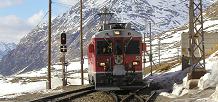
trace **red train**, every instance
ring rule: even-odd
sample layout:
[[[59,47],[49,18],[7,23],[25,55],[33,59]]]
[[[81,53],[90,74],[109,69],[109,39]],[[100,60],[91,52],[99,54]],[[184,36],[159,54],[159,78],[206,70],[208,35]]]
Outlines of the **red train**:
[[[133,87],[140,86],[142,81],[142,51],[146,49],[145,44],[142,43],[142,35],[131,28],[131,25],[128,23],[110,23],[108,24],[104,24],[99,32],[96,33],[92,38],[90,43],[88,47],[88,54],[89,76],[89,80],[90,84],[93,84],[97,90],[105,89],[106,90],[118,90]]]

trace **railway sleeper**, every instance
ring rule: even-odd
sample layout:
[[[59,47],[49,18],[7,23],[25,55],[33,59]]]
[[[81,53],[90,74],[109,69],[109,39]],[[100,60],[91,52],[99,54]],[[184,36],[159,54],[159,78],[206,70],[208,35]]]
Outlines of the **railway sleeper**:
[[[144,99],[140,97],[140,96],[133,93],[134,94],[131,93],[130,95],[126,97],[122,100],[119,102],[129,102],[131,100],[136,99],[137,101],[138,102],[144,102]]]

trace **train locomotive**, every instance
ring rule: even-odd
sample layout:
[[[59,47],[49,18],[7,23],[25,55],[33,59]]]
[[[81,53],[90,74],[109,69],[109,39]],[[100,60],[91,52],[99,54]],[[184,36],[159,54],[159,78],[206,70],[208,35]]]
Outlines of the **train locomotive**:
[[[91,84],[95,85],[95,89],[98,90],[119,90],[134,87],[140,86],[142,82],[142,51],[145,51],[146,49],[145,45],[142,41],[142,35],[138,32],[131,28],[131,24],[129,23],[108,23],[102,25],[100,30],[92,37],[90,42],[88,46],[88,76],[90,84]]]

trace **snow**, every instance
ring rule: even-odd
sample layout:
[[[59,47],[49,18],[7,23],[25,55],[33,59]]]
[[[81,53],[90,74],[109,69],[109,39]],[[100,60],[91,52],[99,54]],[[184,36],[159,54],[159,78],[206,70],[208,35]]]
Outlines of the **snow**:
[[[44,81],[36,82],[26,83],[22,84],[24,83],[13,83],[2,80],[0,80],[0,98],[6,98],[9,94],[9,97],[11,97],[10,95],[15,96],[13,97],[17,96],[14,94],[21,95],[23,94],[21,93],[27,92],[31,93],[32,92],[36,92],[46,89],[46,82]]]
[[[162,92],[161,95],[169,97],[178,97],[183,95],[189,92],[189,91],[187,88],[187,77],[185,77],[188,71],[188,69],[183,71],[181,69],[181,65],[177,65],[169,71],[162,73],[157,73],[153,75],[155,76],[148,76],[146,80],[152,80],[151,83],[157,83],[161,86],[165,88],[170,91],[171,90],[173,91],[170,93]],[[172,30],[167,32],[162,35],[161,34],[162,41],[161,39],[161,43],[168,43],[168,45],[162,49],[161,50],[161,62],[166,61],[170,59],[174,58],[179,55],[181,55],[181,54],[176,52],[181,51],[177,49],[181,49],[181,45],[180,45],[176,47],[172,45],[181,40],[181,34],[184,32],[188,32],[188,29],[184,29],[186,30],[177,30],[176,32]],[[206,89],[212,87],[216,87],[216,86],[218,83],[218,67],[217,69],[218,63],[218,51],[217,51],[206,59],[206,68],[207,72],[199,81],[198,86],[200,90]],[[217,30],[218,20],[207,20],[209,21],[205,21],[204,24],[205,31],[215,31]],[[153,47],[154,48],[152,48],[154,52],[157,51],[157,47],[158,41],[159,40],[155,39],[152,41]],[[156,55],[155,58],[153,58],[157,64],[158,57]],[[148,62],[147,64],[146,62],[146,66],[149,66]],[[179,83],[176,82],[179,81]],[[199,100],[198,100],[199,102],[201,101]],[[180,82],[181,80],[181,84]]]
[[[218,61],[217,63],[218,58],[217,53],[218,55],[218,51],[216,52],[209,57],[206,62],[207,62],[206,65],[206,69],[208,73],[207,73],[202,77],[200,79],[198,85],[199,88],[203,90],[204,89],[206,89],[210,87],[216,87],[216,86],[218,83],[218,76],[217,78],[218,74],[218,69],[217,65],[218,67]]]
[[[176,98],[178,96],[174,95],[173,95],[167,92],[161,92],[159,95],[171,98]]]
[[[175,67],[171,69],[171,70],[164,73],[159,74],[152,76],[148,76],[149,80],[152,80],[151,83],[157,83],[167,89],[168,89],[169,91],[172,86],[172,91],[171,93],[167,92],[161,92],[160,95],[165,96],[171,98],[176,98],[180,96],[182,96],[190,92],[190,91],[187,87],[187,77],[186,75],[189,69],[187,69],[183,71],[181,69],[181,65],[179,65]],[[216,92],[213,93],[210,97],[206,98],[200,98],[195,101],[196,102],[217,102],[218,98],[218,87],[215,86],[218,86],[218,67],[217,69],[218,64],[217,59],[218,61],[218,51],[217,51],[206,59],[206,69],[208,73],[205,74],[199,81],[198,85],[199,89],[204,90],[204,89],[216,87]],[[177,81],[181,81],[182,78],[182,83],[176,83]]]
[[[183,78],[185,77],[188,71],[188,69],[187,69],[183,71],[181,69],[181,65],[177,66],[174,67],[176,68],[173,68],[169,71],[157,74],[156,73],[152,76],[149,76],[145,78],[145,81],[151,80],[151,84],[155,84],[160,86],[158,87],[164,88],[164,89],[169,91],[172,90],[172,86],[173,87],[175,83],[182,83]]]
[[[77,62],[73,62],[68,66],[68,70],[80,70],[81,66],[80,68],[81,65],[79,61]],[[88,68],[88,60],[86,59],[84,59],[84,63],[83,66],[84,68]]]
[[[28,72],[16,75],[16,77],[42,77],[47,75],[46,70],[47,72],[47,68],[42,68],[42,69],[37,71],[35,70]]]
[[[218,85],[216,87],[216,91],[209,97],[213,100],[214,100],[218,101]]]
[[[201,98],[203,99],[198,99],[194,102],[216,102],[218,101],[207,98]]]
[[[43,91],[43,93],[46,93],[46,91],[50,91],[46,89],[47,82],[46,79],[39,79],[35,82],[30,80],[29,78],[43,78],[47,77],[47,68],[43,68],[39,70],[35,70],[28,72],[11,76],[12,77],[6,77],[6,78],[0,75],[0,87],[4,87],[0,89],[0,98],[14,98],[18,96],[22,95],[26,93],[38,93]],[[81,85],[81,73],[79,73],[80,69],[80,61],[75,61],[77,62],[71,62],[67,67],[67,71],[69,71],[69,75],[70,74],[67,79],[68,85]],[[52,85],[52,89],[62,86],[62,66],[60,65],[53,65],[52,68],[52,74],[51,72],[52,77],[51,79]],[[88,84],[88,73],[84,73],[84,84]],[[88,63],[87,59],[84,59],[84,69],[88,68]],[[17,77],[22,79],[17,79],[19,81],[17,82],[12,83],[12,80],[16,80]]]
[[[11,43],[3,42],[0,41],[0,60],[4,55],[8,54],[8,52],[16,48],[16,44],[15,43]]]
[[[157,73],[152,76],[148,76],[146,80],[151,82],[152,83],[156,83],[165,88],[161,90],[166,92],[161,92],[160,95],[165,96],[171,98],[176,98],[184,95],[190,92],[190,91],[187,87],[187,78],[186,76],[188,71],[182,71],[181,69],[181,65],[178,65],[166,72],[162,73]],[[207,73],[199,80],[198,85],[198,86],[200,90],[204,90],[208,88],[215,88],[216,86],[216,91],[214,94],[207,98],[200,98],[195,101],[196,102],[216,102],[218,99],[218,72],[218,51],[211,55],[205,60],[206,64],[206,69]],[[188,32],[188,29],[184,29],[186,30],[182,30],[174,32],[173,30],[167,32],[160,36],[162,37],[161,43],[169,43],[167,46],[162,49],[161,50],[161,62],[166,61],[174,57],[178,56],[178,51],[175,46],[173,47],[172,45],[181,40],[181,34],[184,32]],[[206,32],[217,32],[218,28],[217,29],[218,24],[218,20],[209,20],[204,22],[204,27]],[[155,39],[152,41],[153,47],[153,52],[158,51],[157,48],[158,41],[159,40]],[[153,58],[157,64],[158,57]],[[180,45],[176,47],[180,49],[181,46]],[[147,65],[145,66],[149,66],[148,62]],[[176,82],[179,80],[179,83]]]
[[[24,82],[13,83],[9,81],[12,80],[16,77],[22,77],[26,78],[31,77],[45,77],[47,74],[47,68],[43,68],[40,70],[34,70],[26,73],[18,74],[12,77],[7,78],[3,78],[0,81],[0,87],[4,87],[0,89],[0,98],[8,97],[11,96],[16,97],[16,96],[26,92],[37,92],[41,91],[46,90],[46,80],[40,80],[36,82],[22,83]],[[177,65],[169,71],[162,73],[157,73],[152,76],[148,76],[145,80],[150,81],[153,83],[158,83],[162,88],[166,88],[168,92],[170,89],[173,93],[168,93],[164,92],[160,94],[166,96],[173,98],[183,95],[189,91],[184,88],[184,84],[180,84],[183,82],[186,83],[187,77],[185,77],[188,70],[181,71],[181,65]],[[173,58],[179,54],[180,45],[174,48],[174,44],[181,40],[181,34],[184,32],[188,32],[188,29],[184,30],[178,31],[177,32],[171,31],[167,32],[161,36],[161,43],[170,43],[166,48],[161,49],[161,61],[166,61]],[[212,72],[206,74],[200,79],[199,84],[200,89],[205,89],[211,87],[215,87],[218,82],[217,73],[218,71],[216,66],[218,66],[217,58],[214,53],[212,56],[208,58],[206,62],[207,62],[206,67],[208,72]],[[172,21],[176,21],[182,24],[174,24],[171,22],[165,27],[159,25],[166,24],[166,18],[170,16],[169,12],[159,12],[163,10],[154,10],[155,12],[151,14],[156,16],[149,18],[154,19],[156,23],[154,26],[154,30],[163,29],[168,29],[176,25],[180,25],[185,23],[187,17],[176,17],[172,18]],[[69,84],[74,85],[80,85],[81,83],[80,77],[80,73],[76,73],[80,70],[80,62],[78,61],[76,62],[71,62],[69,66],[67,66],[67,71],[70,71],[71,73],[68,79]],[[149,5],[156,5],[163,8],[174,8],[175,11],[180,11],[188,8],[183,6],[185,5],[174,7],[173,5],[177,4],[176,0],[168,0],[167,3],[159,2],[156,0],[148,0]],[[61,69],[62,69],[61,65],[52,65],[54,69],[52,73],[52,89],[56,88],[62,85],[61,74]],[[132,22],[133,21],[140,24],[138,25],[140,26],[145,24],[145,20],[138,18],[134,16],[130,16],[126,14],[125,9],[120,13],[116,15],[121,18],[122,21]],[[208,28],[205,30],[207,31],[217,30],[218,20],[213,21],[206,21],[204,24],[204,28]],[[93,1],[87,1],[90,3],[86,4],[94,8],[101,8],[102,4],[107,4],[108,0],[95,0]],[[134,12],[135,11],[139,9],[131,4],[135,2],[128,1],[124,1],[129,5],[133,7]],[[115,6],[115,8],[119,8],[124,5],[118,4],[123,2],[118,1]],[[84,59],[84,68],[88,68],[88,64],[87,59]],[[73,16],[68,16],[67,20],[68,19],[74,18],[77,14],[74,12]],[[158,40],[156,38],[151,44],[158,44]],[[212,99],[218,100],[218,99],[215,93],[210,97],[215,97]],[[93,19],[93,17],[85,20],[86,25],[90,19]],[[72,23],[71,25],[75,25],[75,27],[80,26],[76,23]],[[182,15],[186,15],[186,12],[182,12],[181,16]],[[88,84],[88,81],[86,79],[84,84]],[[154,8],[154,6],[150,6],[154,9],[161,9],[159,8]],[[151,49],[157,49],[157,46],[155,46]],[[87,73],[85,73],[85,78],[87,79]],[[200,99],[198,101],[203,101],[206,99]],[[137,15],[131,11],[133,15]],[[153,59],[157,60],[157,56]],[[145,64],[148,66],[148,63]],[[215,1],[211,0],[209,1]],[[218,92],[218,87],[217,90]]]

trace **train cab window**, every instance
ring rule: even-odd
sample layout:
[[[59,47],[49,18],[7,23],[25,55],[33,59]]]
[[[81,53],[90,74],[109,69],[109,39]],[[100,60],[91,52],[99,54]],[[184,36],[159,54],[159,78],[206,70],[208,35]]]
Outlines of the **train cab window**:
[[[140,45],[139,41],[130,41],[128,45],[126,46],[125,51],[126,54],[140,54],[140,49],[139,46],[140,48],[139,44]]]
[[[115,24],[111,24],[111,28],[114,29],[125,29],[125,25],[127,24],[124,23],[113,23]]]
[[[97,41],[97,54],[111,54],[112,52],[112,42],[110,41]]]
[[[123,53],[123,49],[122,51],[123,46],[122,48],[122,43],[118,42],[116,42],[115,45],[115,54],[118,55],[122,55]]]

